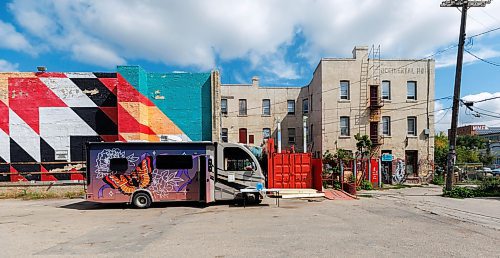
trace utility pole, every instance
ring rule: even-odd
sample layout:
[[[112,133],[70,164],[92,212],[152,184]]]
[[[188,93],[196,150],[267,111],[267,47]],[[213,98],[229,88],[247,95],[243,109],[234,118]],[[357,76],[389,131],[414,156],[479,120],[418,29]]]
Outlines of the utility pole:
[[[452,113],[452,118],[449,139],[449,151],[447,159],[446,190],[452,190],[452,179],[454,175],[454,166],[456,158],[456,139],[460,98],[460,93],[463,59],[463,55],[465,36],[467,13],[468,8],[473,7],[484,7],[491,2],[491,0],[485,1],[452,0],[446,0],[441,3],[440,7],[452,7],[456,8],[461,7],[461,22],[456,67]]]

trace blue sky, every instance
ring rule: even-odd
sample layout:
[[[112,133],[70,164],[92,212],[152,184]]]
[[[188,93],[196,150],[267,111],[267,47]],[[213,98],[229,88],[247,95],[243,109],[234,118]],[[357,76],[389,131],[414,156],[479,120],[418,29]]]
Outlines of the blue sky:
[[[350,57],[354,45],[381,45],[382,58],[423,58],[457,43],[460,15],[456,8],[439,8],[440,1],[428,0],[406,0],[314,1],[298,0],[292,5],[283,0],[267,1],[230,1],[226,0],[198,1],[191,0],[183,1],[33,1],[13,0],[0,3],[0,71],[31,71],[43,64],[50,71],[114,71],[117,64],[139,64],[149,71],[168,72],[176,71],[201,72],[220,69],[222,83],[249,83],[252,76],[259,75],[262,85],[285,85],[300,86],[307,85],[318,62],[321,57]],[[480,61],[466,53],[461,96],[472,101],[500,95],[500,67]],[[452,48],[436,57],[436,99],[452,95],[457,48]],[[472,35],[500,27],[500,1],[493,1],[488,7],[469,9],[467,34]],[[500,29],[474,38],[466,44],[469,51],[490,62],[500,65]],[[460,122],[500,125],[500,119],[489,117],[478,118],[462,113]],[[448,126],[450,114],[444,110],[436,112],[437,128],[442,131]],[[500,114],[500,99],[480,103],[480,107]],[[451,101],[441,100],[436,103],[436,110],[451,106]]]

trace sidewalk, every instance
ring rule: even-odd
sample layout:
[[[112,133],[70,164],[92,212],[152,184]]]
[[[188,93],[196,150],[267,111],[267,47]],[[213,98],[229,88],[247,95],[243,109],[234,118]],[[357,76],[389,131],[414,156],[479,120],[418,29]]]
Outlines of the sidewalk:
[[[476,224],[495,229],[500,231],[500,198],[474,198],[462,199],[446,198],[441,196],[442,190],[442,186],[428,185],[430,186],[395,189],[368,191],[360,191],[357,196],[369,196],[375,198],[388,200],[392,199],[406,205],[411,205],[418,209],[437,215],[455,218],[462,221]]]

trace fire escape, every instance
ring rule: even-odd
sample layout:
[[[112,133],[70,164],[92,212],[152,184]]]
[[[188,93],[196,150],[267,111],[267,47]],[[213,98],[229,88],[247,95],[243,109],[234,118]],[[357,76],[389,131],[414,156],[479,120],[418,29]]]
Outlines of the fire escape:
[[[383,102],[381,97],[380,70],[380,44],[378,47],[372,46],[371,52],[372,54],[372,84],[369,85],[369,97],[368,101],[369,115],[369,136],[374,148],[380,147],[383,143],[382,133],[380,129],[381,113],[381,109],[383,106]]]

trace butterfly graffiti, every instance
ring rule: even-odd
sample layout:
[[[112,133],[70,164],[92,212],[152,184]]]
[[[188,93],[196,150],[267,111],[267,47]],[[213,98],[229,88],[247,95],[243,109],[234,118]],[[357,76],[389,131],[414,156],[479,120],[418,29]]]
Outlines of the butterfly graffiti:
[[[143,154],[139,163],[130,174],[120,174],[116,173],[107,175],[102,180],[113,189],[118,189],[122,194],[130,195],[138,189],[146,188],[150,186],[152,182],[152,157],[148,154]]]

